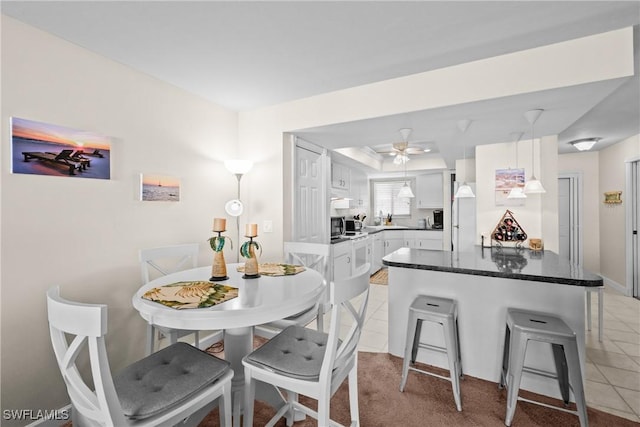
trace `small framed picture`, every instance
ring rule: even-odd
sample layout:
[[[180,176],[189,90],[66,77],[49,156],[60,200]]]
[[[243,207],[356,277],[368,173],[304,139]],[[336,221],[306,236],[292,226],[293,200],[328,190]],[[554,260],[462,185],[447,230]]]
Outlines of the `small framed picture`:
[[[622,191],[612,191],[610,192],[605,192],[604,195],[605,196],[604,203],[607,204],[618,204],[622,203],[622,201],[621,197]]]
[[[180,201],[180,180],[176,177],[167,175],[149,174],[142,173],[140,176],[140,201],[161,201],[176,202]]]

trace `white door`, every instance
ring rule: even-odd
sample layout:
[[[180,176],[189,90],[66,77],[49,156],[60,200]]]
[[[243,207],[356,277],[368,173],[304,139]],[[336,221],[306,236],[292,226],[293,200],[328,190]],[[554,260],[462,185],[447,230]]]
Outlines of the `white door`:
[[[568,259],[575,265],[583,265],[582,240],[582,220],[581,197],[582,193],[581,180],[581,175],[577,173],[560,173],[558,179],[558,194],[559,236],[559,255]]]
[[[326,156],[326,150],[298,138],[296,141],[294,159],[294,182],[294,233],[293,237],[294,241],[320,243],[329,243],[329,225],[326,181],[328,180],[325,168]]]
[[[570,180],[567,178],[558,178],[558,211],[559,219],[558,223],[559,227],[559,255],[566,258],[571,259],[571,231],[570,208]]]
[[[640,230],[640,160],[633,160],[627,163],[627,175],[628,203],[626,209],[626,217],[627,239],[626,248],[628,289],[635,298],[640,298],[640,237],[637,235]]]

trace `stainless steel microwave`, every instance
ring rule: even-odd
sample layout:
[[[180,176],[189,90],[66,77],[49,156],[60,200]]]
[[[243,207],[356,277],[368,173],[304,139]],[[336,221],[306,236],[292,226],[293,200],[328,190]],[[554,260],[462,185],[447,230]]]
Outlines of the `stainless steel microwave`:
[[[339,238],[345,234],[345,216],[337,216],[335,217],[331,217],[330,232],[331,230],[331,238]]]

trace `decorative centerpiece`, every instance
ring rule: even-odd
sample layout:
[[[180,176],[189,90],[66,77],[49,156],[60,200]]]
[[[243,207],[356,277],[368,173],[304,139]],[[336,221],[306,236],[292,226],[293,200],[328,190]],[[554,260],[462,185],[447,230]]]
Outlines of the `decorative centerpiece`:
[[[213,228],[213,232],[218,234],[216,236],[212,237],[208,240],[212,249],[214,252],[214,256],[212,268],[212,275],[209,281],[220,281],[228,279],[226,268],[226,263],[224,257],[223,249],[227,239],[233,249],[231,238],[221,235],[226,229],[226,219],[222,218],[214,218]]]
[[[245,237],[249,237],[249,241],[244,242],[241,247],[240,250],[241,255],[247,259],[245,266],[243,278],[248,279],[257,278],[260,276],[258,268],[258,260],[255,251],[257,248],[261,253],[261,247],[257,242],[253,240],[257,235],[257,224],[247,224],[245,228]]]

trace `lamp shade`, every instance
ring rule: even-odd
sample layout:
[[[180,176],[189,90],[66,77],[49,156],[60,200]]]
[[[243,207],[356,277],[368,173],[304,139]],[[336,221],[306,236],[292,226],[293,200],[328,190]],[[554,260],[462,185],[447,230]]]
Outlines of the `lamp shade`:
[[[415,196],[414,195],[411,189],[405,181],[405,184],[401,188],[398,194],[399,199],[400,198],[412,198]]]
[[[545,193],[546,191],[540,181],[533,176],[530,180],[525,183],[524,192],[526,194],[532,194]]]
[[[454,196],[454,198],[475,198],[475,193],[474,195],[473,191],[469,185],[465,182],[463,182],[463,184],[459,186]]]
[[[230,172],[234,174],[238,174],[242,175],[248,172],[253,167],[253,162],[249,160],[235,159],[229,159],[224,162],[226,169]]]
[[[527,198],[526,194],[524,192],[522,187],[512,187],[510,191],[508,196],[506,197],[509,199],[522,199]]]
[[[228,201],[225,205],[225,210],[227,214],[231,216],[236,217],[240,216],[243,212],[243,205],[241,201],[237,199],[235,199]]]

